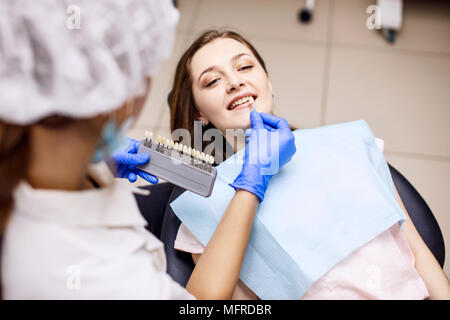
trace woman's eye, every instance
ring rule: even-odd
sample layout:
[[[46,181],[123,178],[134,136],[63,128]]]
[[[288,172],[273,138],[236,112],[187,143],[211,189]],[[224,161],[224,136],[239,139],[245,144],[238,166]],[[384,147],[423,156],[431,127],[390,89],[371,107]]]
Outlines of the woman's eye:
[[[248,66],[244,66],[239,69],[240,70],[245,70],[253,68],[253,65],[246,65]]]
[[[215,79],[212,81],[206,84],[205,87],[209,87],[218,81],[217,77],[216,79]]]

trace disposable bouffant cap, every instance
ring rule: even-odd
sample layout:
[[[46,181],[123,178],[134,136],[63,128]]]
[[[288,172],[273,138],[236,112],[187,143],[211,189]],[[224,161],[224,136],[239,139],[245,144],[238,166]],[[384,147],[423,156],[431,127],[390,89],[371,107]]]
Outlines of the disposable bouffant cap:
[[[155,74],[163,59],[168,58],[172,50],[179,14],[170,0],[39,0],[5,0],[0,3],[0,120],[10,123],[21,124],[29,124],[51,115],[60,115],[78,118],[85,118],[112,111],[129,99],[145,94],[146,78]]]

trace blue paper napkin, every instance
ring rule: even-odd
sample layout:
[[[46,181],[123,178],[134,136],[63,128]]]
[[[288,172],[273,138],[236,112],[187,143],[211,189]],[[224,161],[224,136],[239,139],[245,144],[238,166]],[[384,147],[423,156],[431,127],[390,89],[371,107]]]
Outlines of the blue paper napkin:
[[[316,280],[351,253],[396,223],[405,220],[404,213],[397,203],[392,179],[385,158],[376,143],[369,127],[363,119],[329,126],[295,131],[297,151],[292,160],[271,179],[263,201],[259,207],[240,274],[240,279],[262,299],[299,299]],[[200,242],[206,245],[234,194],[234,189],[229,185],[239,173],[242,167],[243,149],[218,166],[218,175],[211,197],[205,198],[187,191],[171,203],[174,212]]]

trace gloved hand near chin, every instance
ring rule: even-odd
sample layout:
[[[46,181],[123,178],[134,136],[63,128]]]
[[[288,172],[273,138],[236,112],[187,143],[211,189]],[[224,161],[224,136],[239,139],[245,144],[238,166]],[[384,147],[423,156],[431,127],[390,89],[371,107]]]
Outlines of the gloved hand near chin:
[[[114,173],[116,177],[123,178],[127,178],[131,182],[135,182],[138,176],[153,184],[158,183],[158,178],[154,176],[136,168],[136,166],[142,165],[148,162],[150,158],[149,154],[145,153],[137,153],[139,146],[139,141],[129,138],[129,144],[127,148],[123,151],[118,152],[112,155],[111,159],[108,162],[109,166],[112,167]]]
[[[296,151],[295,138],[286,120],[269,114],[259,113],[253,110],[250,115],[252,129],[245,132],[250,136],[247,139],[248,142],[245,149],[244,162],[242,170],[231,185],[235,189],[243,189],[253,193],[259,198],[260,202],[263,201],[265,192],[269,181],[273,175],[277,173],[279,169],[289,162]]]

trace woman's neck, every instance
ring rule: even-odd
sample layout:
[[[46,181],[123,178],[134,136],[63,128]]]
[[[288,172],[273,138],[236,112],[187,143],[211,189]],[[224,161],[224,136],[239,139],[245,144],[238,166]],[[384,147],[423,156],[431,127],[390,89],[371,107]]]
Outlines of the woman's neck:
[[[92,184],[87,180],[87,169],[90,162],[90,158],[95,146],[95,139],[76,134],[73,130],[51,129],[36,126],[31,129],[30,162],[27,173],[27,180],[33,188],[48,189],[71,190],[80,190],[92,188]]]

